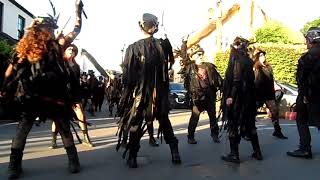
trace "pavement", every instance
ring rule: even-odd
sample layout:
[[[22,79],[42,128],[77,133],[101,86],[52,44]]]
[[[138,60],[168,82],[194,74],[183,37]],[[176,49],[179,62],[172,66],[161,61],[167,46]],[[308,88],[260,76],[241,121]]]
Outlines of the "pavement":
[[[116,119],[107,116],[105,112],[98,113],[95,117],[89,116],[88,119],[93,124],[89,132],[96,147],[92,148],[87,147],[81,144],[77,144],[81,166],[81,172],[77,174],[70,174],[67,170],[67,157],[60,138],[58,142],[59,149],[52,150],[48,148],[51,142],[50,123],[43,124],[39,127],[35,126],[29,134],[25,150],[23,163],[24,173],[21,179],[34,180],[41,180],[72,179],[79,180],[83,179],[106,180],[139,180],[143,179],[154,180],[256,180],[281,180],[285,179],[296,180],[319,180],[320,176],[317,172],[320,162],[320,138],[318,130],[314,128],[310,128],[312,135],[312,145],[314,156],[312,160],[299,159],[286,156],[286,151],[297,148],[298,138],[296,126],[294,121],[281,120],[281,124],[284,134],[288,136],[289,140],[280,140],[271,136],[273,129],[270,119],[259,119],[257,123],[259,137],[264,160],[260,161],[255,160],[250,157],[252,150],[250,143],[242,139],[240,147],[240,156],[241,164],[237,165],[224,162],[220,159],[222,154],[229,152],[229,147],[225,132],[222,135],[220,144],[213,143],[210,134],[208,117],[205,113],[201,115],[196,134],[198,144],[194,145],[187,144],[187,129],[190,112],[185,110],[175,110],[171,113],[170,118],[179,141],[179,147],[182,160],[182,165],[172,165],[169,146],[163,142],[159,147],[149,147],[147,135],[142,138],[140,151],[138,155],[138,163],[139,167],[136,169],[129,169],[126,165],[126,160],[121,158],[123,150],[118,152],[114,149],[117,142],[116,132],[117,128]],[[0,124],[0,180],[6,179],[6,172],[9,159],[11,139],[15,133],[16,123]],[[159,125],[155,123],[156,129]]]

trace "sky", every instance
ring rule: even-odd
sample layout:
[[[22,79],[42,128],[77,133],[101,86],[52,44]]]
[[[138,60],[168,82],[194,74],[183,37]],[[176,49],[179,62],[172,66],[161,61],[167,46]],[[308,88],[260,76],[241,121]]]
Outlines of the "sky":
[[[99,63],[106,69],[120,70],[120,65],[122,58],[122,49],[132,43],[142,38],[142,34],[138,26],[138,22],[141,18],[143,13],[151,13],[157,15],[161,26],[163,20],[164,25],[155,37],[162,37],[165,31],[174,47],[180,46],[181,39],[186,35],[202,28],[206,23],[208,19],[208,9],[214,7],[216,0],[120,0],[83,0],[85,13],[88,15],[88,19],[83,18],[83,24],[81,32],[75,42],[79,47],[85,49],[92,54]],[[271,18],[278,20],[296,30],[301,29],[306,22],[314,19],[320,16],[319,12],[320,0],[255,0],[261,6]],[[75,9],[75,0],[52,0],[57,12],[61,14],[58,23],[60,31],[64,27],[69,17],[72,17],[64,30],[66,33],[71,31],[74,25]],[[52,14],[52,10],[48,0],[15,0],[36,16],[42,16],[48,13]],[[236,1],[242,0],[222,0],[223,3],[232,5]],[[162,13],[164,18],[162,19]]]

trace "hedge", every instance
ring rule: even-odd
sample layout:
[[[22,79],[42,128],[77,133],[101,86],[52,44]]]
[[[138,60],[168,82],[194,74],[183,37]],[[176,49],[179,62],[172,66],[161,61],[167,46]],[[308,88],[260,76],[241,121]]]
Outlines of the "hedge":
[[[295,75],[297,66],[297,62],[300,57],[305,50],[306,52],[305,45],[297,45],[279,44],[275,44],[270,43],[266,44],[255,44],[256,47],[263,49],[267,53],[266,56],[268,62],[272,65],[275,79],[276,80],[289,83],[296,84]],[[227,67],[229,56],[230,51],[229,50],[225,52],[220,52],[215,55],[214,63],[215,63],[218,69],[219,73],[223,76]]]

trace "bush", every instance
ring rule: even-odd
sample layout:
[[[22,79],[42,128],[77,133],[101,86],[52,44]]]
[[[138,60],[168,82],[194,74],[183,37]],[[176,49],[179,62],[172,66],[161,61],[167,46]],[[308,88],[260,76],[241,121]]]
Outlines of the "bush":
[[[270,43],[268,42],[275,43],[283,43],[288,44],[299,43],[303,43],[304,40],[301,33],[298,33],[293,31],[281,23],[274,21],[269,21],[264,25],[260,28],[255,31],[255,38],[257,42],[262,43]]]
[[[6,40],[0,39],[0,56],[3,57],[9,58],[12,52],[13,48],[13,46],[9,45],[9,44]]]
[[[297,64],[298,60],[304,51],[306,50],[304,45],[296,45],[278,44],[274,44],[268,43],[270,44],[256,44],[255,46],[262,49],[266,51],[267,61],[272,65],[274,74],[275,80],[283,81],[284,82],[296,84],[295,76],[296,72]],[[227,67],[230,51],[220,52],[216,54],[215,59],[215,63],[218,69],[219,73],[223,76]]]

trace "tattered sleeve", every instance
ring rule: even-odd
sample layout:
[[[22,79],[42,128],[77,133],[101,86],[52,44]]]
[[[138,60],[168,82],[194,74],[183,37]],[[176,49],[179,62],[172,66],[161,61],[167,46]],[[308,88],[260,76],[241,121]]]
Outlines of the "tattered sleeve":
[[[172,65],[174,62],[174,58],[172,48],[172,46],[169,40],[170,39],[165,38],[167,39],[165,39],[167,46],[168,60]]]
[[[127,87],[130,83],[129,71],[130,65],[132,61],[133,55],[133,49],[131,44],[126,50],[126,51],[123,63],[122,64],[122,69],[123,73],[122,76],[122,80],[124,87]]]
[[[233,79],[231,87],[231,92],[229,97],[234,98],[237,96],[240,86],[241,82],[241,67],[240,63],[236,60],[232,63],[234,63],[233,68]]]
[[[297,74],[297,82],[299,90],[299,94],[301,94],[303,96],[307,96],[308,94],[308,92],[307,92],[309,88],[308,82],[308,78],[309,78],[312,67],[305,61],[306,55],[305,55],[298,61]]]

